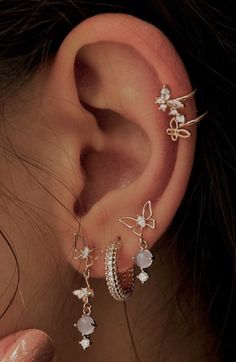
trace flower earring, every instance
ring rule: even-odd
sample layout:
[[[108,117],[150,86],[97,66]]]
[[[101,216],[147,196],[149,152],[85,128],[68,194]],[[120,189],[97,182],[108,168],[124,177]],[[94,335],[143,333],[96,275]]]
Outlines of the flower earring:
[[[81,332],[83,339],[79,342],[84,350],[88,348],[91,345],[90,336],[94,331],[97,326],[95,320],[91,316],[91,312],[92,308],[88,298],[94,297],[94,293],[93,289],[91,289],[89,281],[90,275],[90,269],[96,260],[102,255],[103,251],[99,249],[94,248],[90,249],[81,238],[78,233],[74,233],[73,238],[74,244],[73,255],[74,259],[79,260],[84,263],[83,278],[84,276],[86,286],[72,292],[77,298],[83,301],[83,311],[82,315],[74,326]],[[78,242],[82,243],[81,248],[78,248]]]
[[[129,217],[123,217],[119,219],[119,223],[120,222],[130,229],[132,229],[134,234],[139,237],[139,246],[140,250],[133,258],[135,263],[141,270],[137,277],[142,283],[146,282],[149,278],[149,276],[146,269],[152,265],[154,257],[148,248],[149,247],[147,241],[143,237],[143,229],[147,228],[154,229],[156,226],[156,222],[153,217],[152,210],[151,201],[147,201],[143,207],[141,215],[137,215],[137,218]]]
[[[200,116],[190,121],[186,121],[186,118],[184,114],[182,114],[182,110],[185,106],[185,101],[193,97],[197,90],[195,90],[187,95],[180,97],[175,98],[171,98],[171,93],[169,88],[165,84],[160,91],[160,96],[155,98],[155,104],[159,104],[159,110],[164,112],[168,111],[168,113],[171,117],[169,127],[166,131],[169,136],[170,136],[172,141],[176,141],[180,138],[187,138],[191,136],[191,132],[184,127],[197,123],[203,119],[207,113],[207,112]]]

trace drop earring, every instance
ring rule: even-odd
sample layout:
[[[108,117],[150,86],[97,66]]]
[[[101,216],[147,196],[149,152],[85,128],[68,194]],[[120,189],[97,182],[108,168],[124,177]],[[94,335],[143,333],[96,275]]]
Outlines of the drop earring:
[[[147,267],[148,268],[152,265],[154,258],[152,254],[149,249],[148,243],[143,237],[143,229],[148,228],[154,229],[156,226],[156,222],[153,216],[152,210],[151,201],[147,201],[143,207],[141,215],[137,215],[137,218],[129,217],[123,217],[119,219],[119,223],[120,222],[130,229],[132,229],[134,234],[139,237],[139,246],[140,250],[133,258],[134,262],[141,270],[137,277],[142,283],[146,282],[149,278],[147,271]]]
[[[159,105],[158,109],[164,112],[168,111],[169,116],[172,116],[169,124],[169,128],[167,128],[166,133],[170,136],[172,141],[176,141],[180,138],[187,138],[191,136],[191,132],[184,127],[197,123],[203,119],[208,112],[206,112],[200,116],[199,116],[194,119],[187,121],[185,116],[182,112],[182,110],[185,106],[185,102],[196,94],[196,89],[187,95],[175,98],[171,98],[171,93],[170,88],[164,85],[160,92],[160,96],[155,98],[155,104]]]
[[[91,344],[90,336],[94,331],[97,326],[95,320],[91,316],[92,307],[89,301],[89,298],[94,297],[94,293],[93,289],[91,289],[89,280],[90,278],[90,269],[96,260],[102,255],[103,251],[99,249],[94,248],[90,249],[79,235],[78,233],[73,233],[73,255],[74,259],[79,260],[84,264],[84,267],[82,275],[84,276],[86,286],[72,292],[77,298],[83,301],[83,311],[82,315],[79,319],[74,325],[82,335],[82,339],[79,343],[85,351]],[[79,242],[83,244],[80,249],[78,246]]]

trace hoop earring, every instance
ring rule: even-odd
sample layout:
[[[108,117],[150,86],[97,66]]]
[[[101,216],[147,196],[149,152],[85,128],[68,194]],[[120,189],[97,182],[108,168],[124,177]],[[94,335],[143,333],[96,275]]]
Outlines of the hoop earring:
[[[187,95],[175,98],[171,98],[171,93],[170,88],[164,85],[160,92],[160,96],[155,98],[155,104],[159,105],[158,109],[164,112],[168,111],[169,116],[172,116],[169,124],[169,128],[167,128],[166,133],[170,136],[172,141],[176,141],[180,138],[188,138],[191,136],[191,132],[187,129],[185,129],[185,126],[190,126],[201,121],[205,117],[208,112],[205,113],[187,122],[185,115],[181,111],[185,106],[185,101],[193,97],[197,90],[196,89]]]
[[[147,268],[148,268],[153,264],[154,257],[150,251],[148,243],[143,237],[143,229],[148,228],[154,229],[156,226],[156,222],[153,216],[152,212],[151,201],[147,201],[144,205],[142,211],[142,215],[137,215],[137,218],[129,217],[123,217],[119,219],[119,223],[120,222],[130,229],[132,229],[133,233],[139,237],[139,245],[140,251],[132,258],[136,264],[141,270],[137,277],[142,283],[142,284],[148,280],[149,276],[147,272]]]
[[[103,250],[93,248],[91,249],[86,245],[84,241],[77,233],[73,233],[73,239],[74,243],[73,254],[74,259],[80,259],[84,264],[84,269],[82,274],[85,280],[86,286],[74,291],[73,290],[73,294],[83,301],[83,311],[82,315],[79,319],[74,325],[82,335],[83,339],[78,343],[82,346],[83,350],[87,349],[91,345],[90,336],[94,331],[97,326],[96,322],[91,316],[92,307],[89,301],[89,297],[94,297],[94,293],[93,289],[91,289],[89,281],[90,275],[90,269],[94,263],[102,254]],[[80,240],[83,244],[82,248],[77,248],[77,245]]]
[[[108,289],[112,297],[118,301],[123,301],[130,297],[135,287],[134,268],[129,269],[123,273],[119,273],[117,264],[118,252],[121,246],[120,242],[120,238],[117,239],[108,243],[105,252],[105,275]]]

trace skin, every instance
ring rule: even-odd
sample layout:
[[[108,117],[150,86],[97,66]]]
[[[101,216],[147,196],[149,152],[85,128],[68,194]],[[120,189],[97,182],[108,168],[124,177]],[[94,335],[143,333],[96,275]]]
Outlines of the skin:
[[[4,337],[16,331],[32,328],[42,330],[52,338],[60,361],[108,361],[136,360],[126,322],[123,305],[112,300],[107,291],[104,280],[104,256],[100,257],[93,266],[91,285],[95,292],[92,313],[99,327],[92,336],[93,346],[85,353],[77,342],[81,336],[72,326],[81,315],[82,306],[80,301],[72,295],[72,291],[81,287],[83,264],[73,259],[73,248],[72,235],[80,226],[80,232],[93,248],[104,249],[108,241],[120,234],[123,243],[119,260],[120,271],[125,270],[133,263],[132,256],[138,251],[138,243],[134,234],[116,221],[123,216],[137,216],[146,200],[152,200],[154,218],[158,219],[158,228],[144,232],[151,248],[162,237],[180,204],[187,186],[193,162],[196,134],[195,126],[191,126],[192,137],[174,143],[165,135],[169,116],[159,111],[153,100],[158,94],[163,84],[171,85],[173,97],[188,94],[192,89],[183,64],[169,40],[157,29],[140,20],[128,16],[111,14],[93,17],[77,26],[64,40],[54,60],[40,69],[26,85],[12,95],[6,102],[1,141],[2,149],[0,174],[2,189],[0,214],[1,228],[9,239],[16,253],[20,268],[20,282],[16,297],[0,324],[0,338]],[[205,322],[201,303],[199,303],[197,316],[193,322],[184,322],[175,311],[173,294],[178,283],[178,277],[174,278],[169,254],[164,252],[158,255],[159,262],[152,268],[152,278],[144,287],[138,286],[134,297],[127,302],[127,309],[134,340],[142,361],[167,361],[202,361],[216,360],[211,351],[215,341]],[[6,243],[2,241],[0,248],[2,275],[0,282],[1,298],[1,311],[7,304],[16,286],[15,261]],[[194,100],[188,102],[185,114],[189,120],[197,117]],[[192,310],[188,302],[189,292],[183,298],[184,311],[191,317]],[[83,213],[74,212],[77,199],[83,204]]]

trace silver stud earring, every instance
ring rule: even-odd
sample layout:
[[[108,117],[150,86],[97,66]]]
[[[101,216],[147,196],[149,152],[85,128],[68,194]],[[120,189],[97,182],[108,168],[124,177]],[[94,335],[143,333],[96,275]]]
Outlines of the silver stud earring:
[[[79,319],[74,325],[82,335],[83,339],[79,342],[84,350],[88,348],[91,344],[90,336],[94,331],[97,326],[95,320],[91,316],[92,307],[89,301],[89,298],[94,297],[94,293],[93,289],[91,289],[89,281],[90,275],[90,269],[96,260],[101,256],[103,252],[102,250],[93,248],[91,249],[86,245],[84,241],[78,234],[74,232],[73,237],[74,246],[73,251],[73,255],[74,259],[79,260],[84,264],[83,272],[82,274],[85,280],[85,287],[73,291],[73,294],[79,298],[83,303],[83,311],[82,315]],[[79,242],[82,243],[81,247],[78,247]]]
[[[143,237],[143,230],[146,228],[154,229],[156,226],[156,222],[153,217],[152,210],[151,201],[147,201],[143,207],[141,216],[138,214],[136,218],[130,217],[123,217],[118,220],[127,227],[133,230],[133,233],[139,237],[139,246],[140,250],[133,258],[134,262],[141,270],[137,277],[142,283],[142,284],[148,280],[149,276],[146,269],[152,265],[154,258],[152,254],[149,249],[148,243]]]
[[[164,85],[160,92],[160,96],[155,98],[155,104],[159,104],[159,110],[164,112],[168,111],[169,116],[172,116],[170,121],[169,126],[166,131],[169,136],[170,136],[172,141],[176,141],[180,138],[187,138],[191,136],[191,132],[184,127],[197,123],[203,119],[208,112],[205,112],[204,114],[189,121],[187,121],[185,115],[181,112],[185,106],[185,102],[196,94],[196,89],[187,95],[180,97],[175,98],[171,98],[170,88]]]

